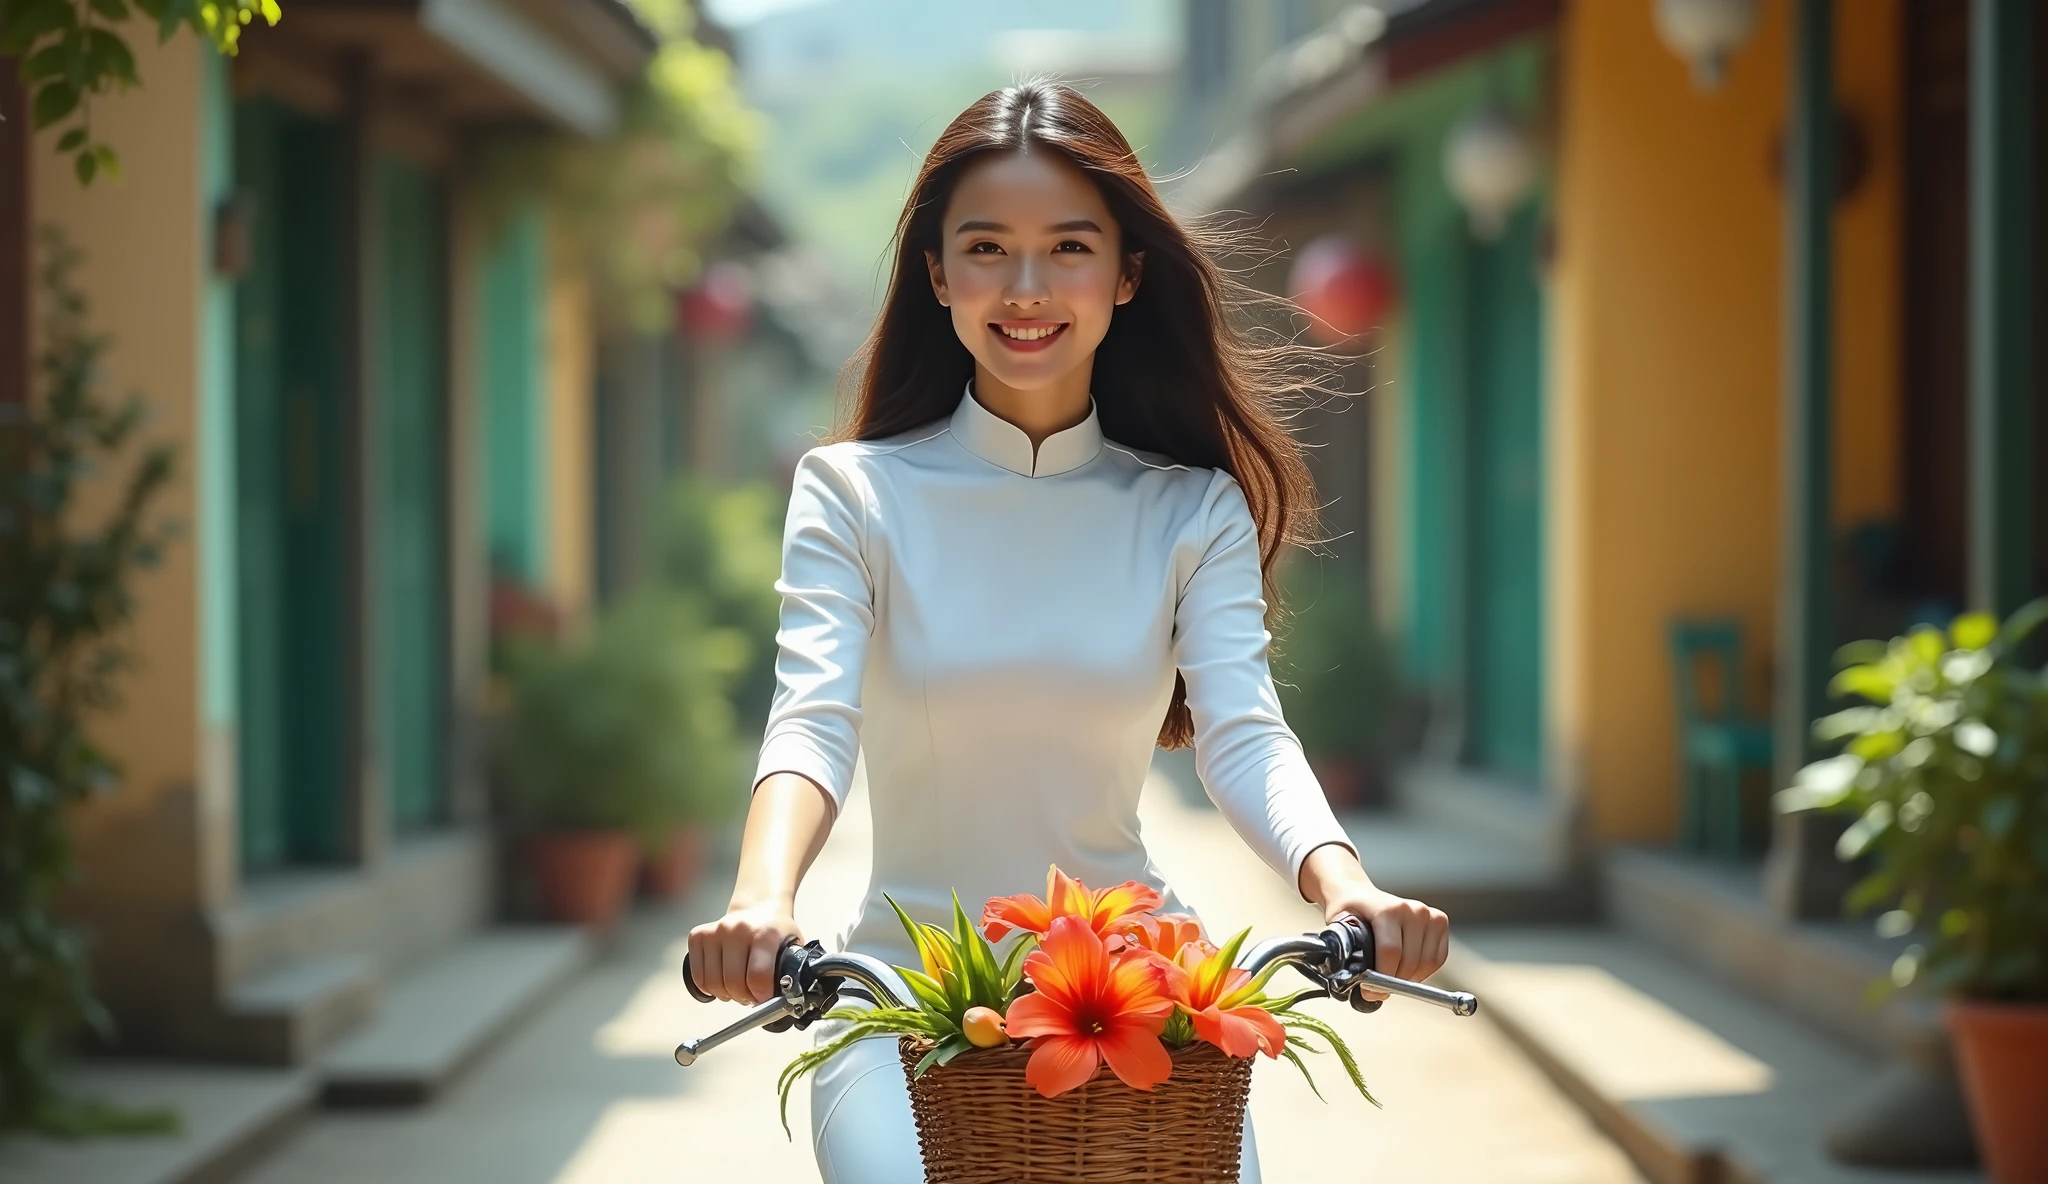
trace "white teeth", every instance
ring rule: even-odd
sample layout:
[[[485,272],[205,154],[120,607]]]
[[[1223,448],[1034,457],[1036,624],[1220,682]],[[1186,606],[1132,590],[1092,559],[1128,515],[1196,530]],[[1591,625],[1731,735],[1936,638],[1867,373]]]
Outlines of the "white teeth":
[[[1037,340],[1051,335],[1064,326],[1021,328],[1015,328],[999,325],[998,328],[1007,336],[1016,340],[1026,341]]]

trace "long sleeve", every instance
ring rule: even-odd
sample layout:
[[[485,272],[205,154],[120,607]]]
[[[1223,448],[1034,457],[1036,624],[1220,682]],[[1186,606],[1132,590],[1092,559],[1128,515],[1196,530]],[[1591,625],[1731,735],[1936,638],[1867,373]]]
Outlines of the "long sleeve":
[[[862,554],[867,506],[858,475],[841,470],[816,449],[800,460],[794,479],[785,529],[782,576],[775,586],[783,599],[778,632],[777,684],[754,784],[776,772],[795,772],[816,781],[842,807],[850,790],[859,747],[862,680],[874,618],[874,584]]]
[[[1218,473],[1209,487],[1197,521],[1205,533],[1202,554],[1181,593],[1175,614],[1174,659],[1186,682],[1200,780],[1227,820],[1255,851],[1297,890],[1302,863],[1317,846],[1335,842],[1357,851],[1332,813],[1297,739],[1284,721],[1268,664],[1271,637],[1266,627],[1257,532],[1241,489],[1227,474]]]

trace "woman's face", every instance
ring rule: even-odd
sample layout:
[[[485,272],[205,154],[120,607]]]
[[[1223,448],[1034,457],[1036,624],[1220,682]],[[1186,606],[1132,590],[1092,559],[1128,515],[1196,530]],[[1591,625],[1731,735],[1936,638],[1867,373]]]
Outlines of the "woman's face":
[[[1137,288],[1140,256],[1123,254],[1119,228],[1096,186],[1073,164],[1053,150],[992,156],[972,164],[958,180],[942,218],[942,250],[926,255],[937,300],[949,308],[956,332],[978,363],[978,371],[1015,390],[1040,390],[1080,371],[1084,391],[1088,365],[1109,327],[1114,306],[1130,301]]]

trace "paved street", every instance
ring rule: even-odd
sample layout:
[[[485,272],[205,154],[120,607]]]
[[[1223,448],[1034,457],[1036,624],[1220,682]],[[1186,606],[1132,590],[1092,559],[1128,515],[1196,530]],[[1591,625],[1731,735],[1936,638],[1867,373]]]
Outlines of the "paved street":
[[[689,999],[675,974],[687,925],[722,902],[724,883],[712,883],[682,911],[642,915],[623,934],[610,956],[537,1015],[431,1108],[387,1113],[322,1113],[246,1178],[254,1184],[339,1184],[364,1180],[557,1184],[631,1184],[688,1180],[816,1181],[805,1137],[808,1115],[802,1090],[791,1108],[796,1142],[785,1141],[775,1118],[773,1082],[802,1036],[757,1035],[720,1051],[686,1073],[669,1059],[677,1039],[709,1030],[738,1009],[700,1006]],[[1375,1110],[1347,1090],[1334,1063],[1319,1067],[1329,1104],[1319,1103],[1288,1064],[1260,1063],[1253,1104],[1267,1180],[1289,1182],[1327,1177],[1331,1131],[1343,1131],[1369,1150],[1361,1179],[1478,1184],[1600,1184],[1638,1180],[1627,1161],[1486,1022],[1395,1001],[1371,1018],[1321,1007],[1349,1037],[1385,1110]],[[1248,923],[1264,934],[1311,928],[1319,919],[1240,844],[1215,812],[1186,805],[1183,795],[1161,782],[1148,794],[1144,825],[1165,871],[1214,931],[1229,932]],[[827,932],[866,879],[866,804],[857,795],[805,888],[798,915],[810,932]]]

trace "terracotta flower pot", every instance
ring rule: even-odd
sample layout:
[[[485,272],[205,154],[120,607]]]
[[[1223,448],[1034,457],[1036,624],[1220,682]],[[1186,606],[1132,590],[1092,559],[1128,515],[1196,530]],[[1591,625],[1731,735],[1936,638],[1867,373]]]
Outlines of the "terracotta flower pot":
[[[530,841],[529,856],[546,913],[554,921],[608,928],[622,913],[628,901],[637,864],[637,847],[631,834],[622,830],[539,833]]]
[[[2048,1180],[2048,1124],[2041,1120],[2048,1112],[2048,1003],[2020,1004],[1958,999],[1949,1001],[1944,1015],[1950,1029],[1981,1155],[1993,1184],[2020,1184]]]
[[[660,852],[645,857],[642,866],[642,887],[644,894],[655,899],[674,900],[690,890],[702,872],[706,855],[707,837],[703,829],[695,826],[686,826],[677,829]]]

